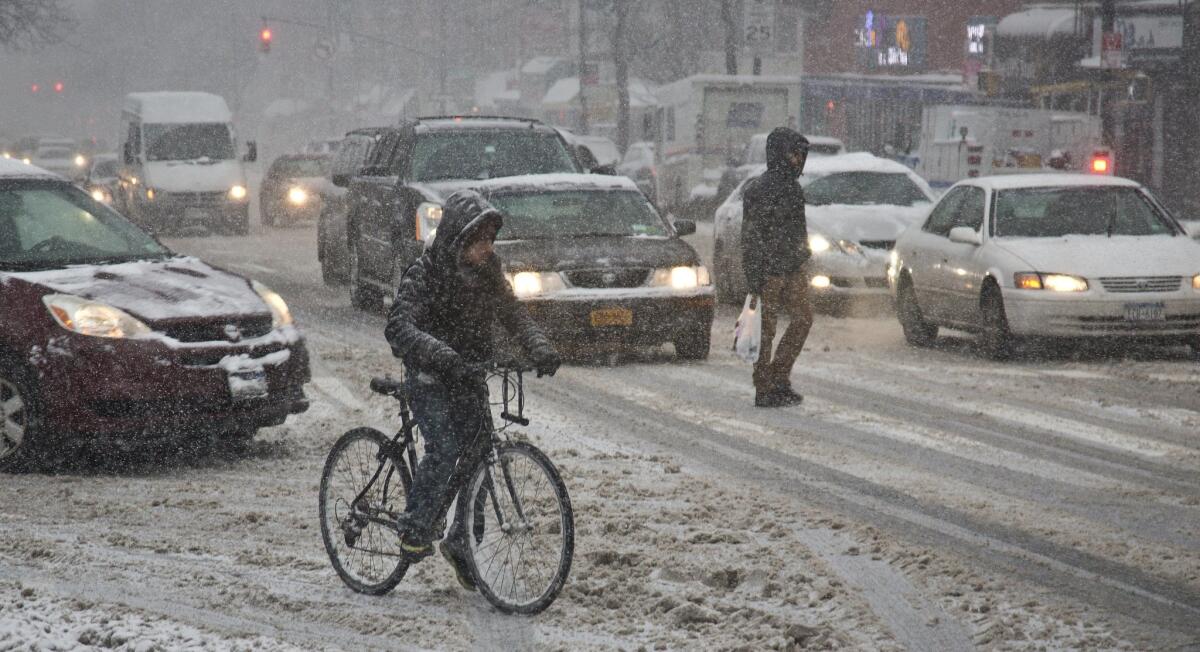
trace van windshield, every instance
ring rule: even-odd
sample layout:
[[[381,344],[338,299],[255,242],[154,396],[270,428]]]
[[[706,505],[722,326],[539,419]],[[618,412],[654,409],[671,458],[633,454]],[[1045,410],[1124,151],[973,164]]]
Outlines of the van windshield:
[[[143,124],[146,159],[150,161],[180,161],[201,159],[224,160],[236,158],[229,126],[222,123],[194,123],[190,124]]]

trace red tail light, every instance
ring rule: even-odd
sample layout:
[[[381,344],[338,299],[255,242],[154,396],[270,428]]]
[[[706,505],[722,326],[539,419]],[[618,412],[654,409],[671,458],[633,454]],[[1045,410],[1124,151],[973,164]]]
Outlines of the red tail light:
[[[1106,174],[1109,170],[1109,163],[1108,159],[1100,157],[1092,160],[1091,168],[1092,172],[1099,174]]]

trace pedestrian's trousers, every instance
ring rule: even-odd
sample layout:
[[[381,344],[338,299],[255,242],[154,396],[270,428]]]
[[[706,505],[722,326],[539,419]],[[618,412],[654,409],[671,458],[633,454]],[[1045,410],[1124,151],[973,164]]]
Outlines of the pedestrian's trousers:
[[[760,294],[762,315],[762,342],[758,361],[754,364],[753,380],[756,391],[769,392],[788,385],[792,368],[803,348],[813,321],[813,317],[808,290],[808,273],[803,268],[788,275],[767,277]],[[773,346],[778,318],[781,310],[787,311],[791,319],[777,346]]]

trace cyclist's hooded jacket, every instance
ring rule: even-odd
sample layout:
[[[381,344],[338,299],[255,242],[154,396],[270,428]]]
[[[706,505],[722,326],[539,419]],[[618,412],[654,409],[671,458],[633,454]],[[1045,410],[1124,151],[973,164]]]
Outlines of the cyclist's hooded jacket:
[[[751,292],[758,293],[768,277],[788,275],[798,270],[811,256],[807,238],[804,194],[797,180],[803,169],[803,162],[798,169],[788,159],[788,154],[797,151],[807,153],[809,143],[804,136],[789,128],[781,127],[770,132],[766,143],[767,171],[747,184],[743,192],[743,219],[741,239],[743,270]]]
[[[499,258],[495,256],[479,267],[472,268],[462,263],[461,254],[485,225],[498,230],[503,224],[502,214],[475,191],[466,190],[454,193],[447,200],[433,241],[426,251],[404,274],[389,314],[385,335],[395,355],[402,359],[410,372],[417,373],[424,371],[443,377],[453,371],[450,367],[461,362],[476,363],[494,358],[493,328],[498,320],[528,352],[551,345],[516,298],[503,275]]]

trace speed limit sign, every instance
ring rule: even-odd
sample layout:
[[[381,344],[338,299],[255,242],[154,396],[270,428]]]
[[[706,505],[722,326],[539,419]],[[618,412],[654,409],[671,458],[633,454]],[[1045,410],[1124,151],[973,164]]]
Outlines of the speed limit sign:
[[[744,43],[747,48],[757,52],[768,52],[774,50],[776,0],[744,0]]]

